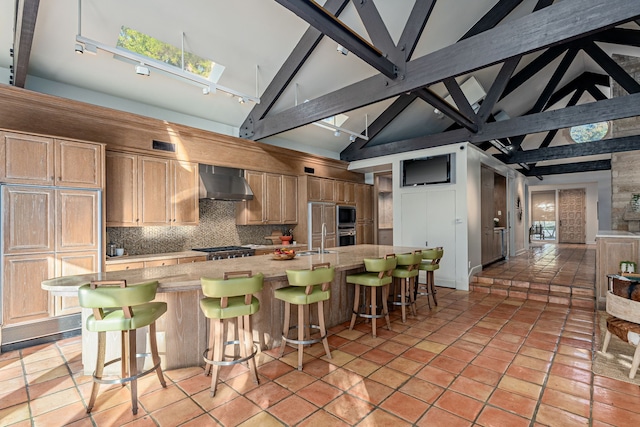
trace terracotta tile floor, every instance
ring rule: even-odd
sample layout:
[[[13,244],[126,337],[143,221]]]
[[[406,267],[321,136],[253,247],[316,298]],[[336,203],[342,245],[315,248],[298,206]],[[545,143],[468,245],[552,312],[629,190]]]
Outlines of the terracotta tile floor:
[[[140,407],[137,417],[131,414],[128,389],[103,386],[92,415],[84,413],[90,390],[90,378],[82,374],[80,362],[80,338],[73,338],[0,355],[0,425],[32,426],[116,426],[236,425],[267,426],[293,425],[306,426],[404,426],[640,426],[640,387],[591,374],[592,351],[600,345],[600,334],[594,324],[594,311],[477,292],[465,292],[439,288],[437,309],[429,310],[423,299],[417,316],[409,316],[405,325],[399,320],[399,309],[392,313],[392,332],[381,327],[378,338],[371,338],[369,325],[360,323],[353,332],[343,325],[332,328],[330,339],[333,358],[326,360],[319,344],[307,349],[303,373],[294,369],[295,351],[278,360],[273,350],[259,354],[260,386],[253,384],[245,368],[238,366],[224,370],[216,398],[209,398],[209,378],[204,378],[200,366],[165,372],[168,387],[163,390],[151,375],[139,383]]]

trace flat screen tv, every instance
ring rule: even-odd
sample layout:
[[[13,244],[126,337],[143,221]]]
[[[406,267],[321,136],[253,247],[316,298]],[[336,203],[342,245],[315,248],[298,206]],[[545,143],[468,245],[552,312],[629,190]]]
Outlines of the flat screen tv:
[[[451,163],[450,154],[407,160],[402,161],[402,183],[403,187],[422,185],[441,184],[451,182]]]

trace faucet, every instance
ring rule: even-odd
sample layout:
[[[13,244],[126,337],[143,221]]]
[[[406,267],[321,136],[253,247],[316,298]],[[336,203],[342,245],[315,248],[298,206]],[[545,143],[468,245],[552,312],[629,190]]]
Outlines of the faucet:
[[[322,223],[321,234],[321,244],[320,248],[319,253],[324,253],[325,249],[325,240],[327,232],[326,225],[326,223]]]

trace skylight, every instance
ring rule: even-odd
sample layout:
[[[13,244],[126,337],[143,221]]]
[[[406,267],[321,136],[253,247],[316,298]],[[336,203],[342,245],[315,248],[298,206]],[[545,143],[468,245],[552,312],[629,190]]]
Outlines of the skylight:
[[[577,143],[582,143],[602,140],[607,134],[609,129],[609,125],[607,121],[577,126],[570,128],[570,135],[573,141]]]
[[[177,47],[159,40],[153,37],[133,29],[122,26],[118,38],[117,47],[136,53],[178,68],[190,73],[200,76],[213,82],[217,82],[224,71],[224,66],[190,52],[183,51]],[[182,65],[182,58],[184,52],[184,69]]]

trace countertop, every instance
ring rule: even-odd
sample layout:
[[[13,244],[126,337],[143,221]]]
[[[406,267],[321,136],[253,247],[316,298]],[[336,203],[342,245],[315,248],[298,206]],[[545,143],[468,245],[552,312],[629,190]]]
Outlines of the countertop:
[[[250,270],[255,273],[260,272],[264,274],[266,281],[282,279],[286,276],[286,269],[310,269],[313,263],[330,262],[338,271],[355,269],[363,266],[363,258],[379,258],[391,253],[406,253],[423,248],[374,245],[354,245],[327,249],[336,253],[318,254],[307,256],[298,255],[292,260],[275,260],[270,254],[250,257],[218,260],[130,270],[96,273],[85,275],[60,277],[48,280],[42,282],[42,288],[57,295],[76,295],[78,287],[93,280],[126,280],[130,285],[155,280],[159,282],[158,292],[170,292],[187,291],[200,289],[200,277],[222,277],[224,272],[244,270]]]
[[[618,230],[599,230],[596,235],[596,238],[619,237],[628,238],[640,238],[640,233]]]

